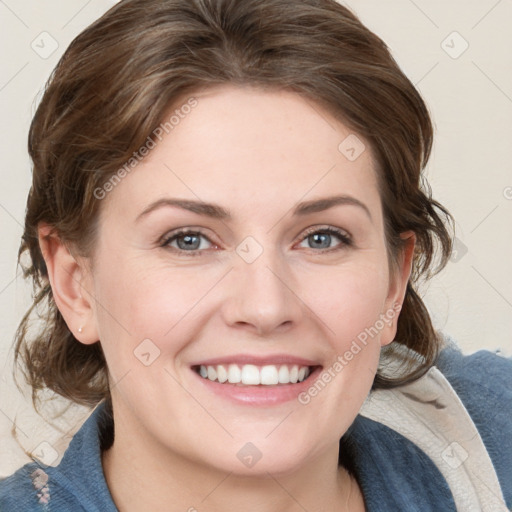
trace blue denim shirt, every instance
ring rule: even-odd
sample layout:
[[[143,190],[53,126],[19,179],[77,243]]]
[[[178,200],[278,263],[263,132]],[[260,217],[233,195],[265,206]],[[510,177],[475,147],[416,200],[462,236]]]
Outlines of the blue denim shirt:
[[[359,414],[340,443],[350,456],[351,467],[361,486],[368,512],[447,512],[456,511],[452,493],[444,477],[430,458],[413,443],[395,431]],[[0,512],[6,512],[117,512],[102,471],[99,433],[100,429],[109,428],[104,404],[100,404],[76,433],[58,466],[46,466],[38,462],[28,463],[9,477],[0,481]],[[496,472],[508,508],[512,510],[512,359],[507,359],[483,350],[471,355],[463,355],[453,344],[441,352],[437,367],[449,381],[469,413],[480,434]],[[173,510],[171,503],[168,510]]]

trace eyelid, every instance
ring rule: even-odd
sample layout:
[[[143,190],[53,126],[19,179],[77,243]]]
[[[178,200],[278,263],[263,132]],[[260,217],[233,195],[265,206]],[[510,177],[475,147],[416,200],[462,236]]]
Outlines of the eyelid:
[[[310,248],[310,250],[314,252],[319,254],[338,250],[340,249],[354,246],[354,241],[352,235],[346,230],[329,225],[316,225],[310,227],[303,231],[300,237],[299,242],[300,243],[307,239],[308,236],[315,233],[326,233],[338,237],[342,242],[337,246],[329,248],[322,250],[317,250]]]
[[[319,232],[331,232],[340,236],[342,235],[348,239],[352,240],[352,236],[347,230],[329,225],[315,225],[308,228],[303,232],[301,240],[302,240],[311,234]]]
[[[181,227],[170,230],[166,232],[158,239],[158,243],[162,243],[169,239],[177,236],[181,234],[199,234],[211,241],[210,237],[205,233],[204,228],[192,226],[187,226],[185,227]]]
[[[201,228],[189,227],[185,227],[183,228],[178,228],[167,233],[160,238],[157,243],[159,247],[166,249],[175,254],[187,256],[199,256],[206,251],[210,251],[212,249],[196,249],[188,251],[173,247],[169,244],[180,236],[184,236],[189,234],[199,236],[207,240],[214,247],[219,247],[209,236],[205,234]]]
[[[179,228],[167,233],[158,240],[159,247],[167,248],[173,252],[182,255],[194,256],[199,255],[211,249],[196,249],[188,251],[175,248],[168,245],[180,236],[190,234],[202,237],[215,247],[218,248],[218,244],[211,240],[209,236],[205,234],[201,228],[189,227],[183,228]],[[339,245],[331,248],[317,250],[312,248],[310,250],[319,254],[332,251],[351,246],[354,244],[352,235],[346,230],[329,225],[314,225],[302,231],[300,237],[296,243],[300,243],[307,239],[308,236],[315,233],[326,233],[331,234],[339,238],[341,242]]]

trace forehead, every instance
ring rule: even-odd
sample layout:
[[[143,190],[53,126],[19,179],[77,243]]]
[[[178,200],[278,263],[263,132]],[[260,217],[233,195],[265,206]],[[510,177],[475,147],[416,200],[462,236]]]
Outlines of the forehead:
[[[149,152],[109,195],[108,204],[129,213],[136,209],[142,210],[149,201],[168,195],[225,204],[233,211],[251,206],[267,209],[270,203],[282,207],[290,207],[300,201],[337,194],[350,194],[367,203],[379,203],[375,170],[371,150],[367,143],[320,106],[291,91],[265,91],[251,87],[236,87],[228,85],[212,88],[193,94],[196,105],[192,108],[179,108],[187,103],[187,97],[176,103],[163,118],[163,124],[173,118],[172,129],[164,130],[159,138],[153,137],[155,143]]]

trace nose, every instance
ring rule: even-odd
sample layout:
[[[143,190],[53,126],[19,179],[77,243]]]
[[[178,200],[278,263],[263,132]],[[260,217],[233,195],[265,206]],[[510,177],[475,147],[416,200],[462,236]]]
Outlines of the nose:
[[[303,306],[297,293],[297,284],[289,267],[277,250],[266,248],[255,260],[251,262],[242,256],[235,255],[234,267],[229,276],[229,282],[225,284],[229,297],[223,302],[223,313],[224,321],[231,327],[248,329],[261,336],[266,336],[272,334],[277,330],[288,329],[295,325],[304,313],[302,310]]]

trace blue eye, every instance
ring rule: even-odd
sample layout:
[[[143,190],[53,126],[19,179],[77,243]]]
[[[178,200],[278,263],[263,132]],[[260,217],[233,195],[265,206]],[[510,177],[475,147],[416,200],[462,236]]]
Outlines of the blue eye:
[[[201,246],[201,239],[207,240],[211,243],[207,237],[198,231],[182,230],[164,239],[162,243],[162,247],[168,247],[177,251],[190,253],[190,256],[199,255],[199,251],[203,250],[206,248]],[[177,247],[171,244],[176,241]]]
[[[316,229],[307,233],[303,241],[308,242],[311,244],[309,248],[316,249],[327,249],[334,250],[342,248],[344,246],[352,246],[352,241],[349,235],[342,231],[331,227]],[[341,243],[334,247],[330,245],[334,237],[341,241]]]
[[[179,255],[188,256],[199,256],[204,251],[211,248],[218,248],[208,237],[199,231],[195,231],[188,229],[182,229],[164,238],[160,244],[161,247],[167,248]],[[315,227],[306,232],[302,239],[301,243],[308,242],[310,249],[319,249],[315,252],[330,252],[342,249],[353,245],[351,237],[345,232],[332,227],[319,228]],[[333,247],[332,245],[333,239],[338,239],[339,243]],[[203,240],[207,241],[205,246]]]

